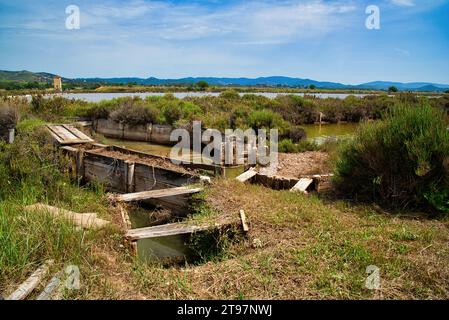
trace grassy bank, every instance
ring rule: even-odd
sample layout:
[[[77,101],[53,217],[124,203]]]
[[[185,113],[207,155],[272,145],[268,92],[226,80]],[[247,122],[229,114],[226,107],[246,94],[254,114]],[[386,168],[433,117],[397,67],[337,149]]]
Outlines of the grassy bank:
[[[176,105],[182,110],[199,108],[200,115],[245,110],[252,112],[270,111],[278,114],[280,121],[288,121],[270,104],[265,106],[255,97],[233,99],[232,95],[215,99],[190,99],[179,101],[169,96],[150,100],[116,100],[99,104],[54,99],[49,102],[30,104],[17,101],[21,119],[16,126],[17,136],[14,145],[0,144],[0,269],[0,294],[6,295],[13,290],[47,259],[55,259],[52,274],[70,265],[79,266],[81,274],[81,290],[67,290],[63,298],[70,299],[349,299],[449,299],[449,221],[446,214],[430,218],[427,210],[398,210],[391,212],[374,204],[364,204],[331,195],[325,196],[295,194],[288,191],[275,191],[259,186],[239,183],[233,180],[217,179],[200,196],[205,201],[189,219],[193,222],[216,218],[238,218],[239,209],[244,209],[250,224],[248,237],[233,241],[223,238],[220,248],[204,253],[203,259],[193,263],[174,266],[163,266],[157,263],[145,264],[130,256],[123,244],[123,234],[120,213],[108,200],[103,187],[97,183],[82,185],[68,176],[67,169],[70,164],[58,156],[48,135],[40,126],[47,121],[62,121],[67,117],[85,114],[104,108],[112,113],[120,108],[135,108],[128,103],[151,109],[155,105],[167,108]],[[41,202],[79,212],[97,212],[101,218],[112,221],[113,227],[95,232],[82,231],[67,222],[25,211],[24,206]],[[373,265],[380,269],[381,286],[379,290],[370,290],[365,287],[367,267]],[[250,121],[266,121],[263,112]]]
[[[374,206],[350,205],[343,201],[331,202],[312,196],[303,196],[284,191],[274,191],[258,186],[245,185],[232,181],[217,181],[207,193],[208,204],[227,215],[237,215],[239,209],[244,209],[250,221],[250,231],[247,240],[232,245],[220,259],[197,266],[186,265],[182,269],[140,265],[133,277],[135,285],[144,294],[152,298],[207,299],[372,299],[445,299],[449,297],[448,267],[449,251],[447,244],[449,237],[447,220],[429,220],[419,213],[404,212],[398,215],[392,215]],[[381,290],[372,290],[365,289],[366,269],[370,264],[380,268]]]

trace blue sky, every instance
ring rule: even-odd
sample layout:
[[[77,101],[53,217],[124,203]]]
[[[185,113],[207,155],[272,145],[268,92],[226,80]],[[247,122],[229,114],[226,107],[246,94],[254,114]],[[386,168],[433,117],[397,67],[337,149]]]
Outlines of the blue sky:
[[[15,70],[46,71],[68,77],[105,77],[128,76],[170,78],[190,76],[251,77],[279,75],[355,84],[369,81],[382,80],[407,82],[418,81],[449,83],[449,0],[337,0],[231,1],[205,0],[190,1],[106,0],[97,1],[77,0],[62,1],[44,0],[0,0],[0,69]],[[381,9],[381,30],[368,30],[365,26],[365,10],[368,5],[377,5]],[[80,30],[65,29],[66,7],[73,4],[81,8]]]

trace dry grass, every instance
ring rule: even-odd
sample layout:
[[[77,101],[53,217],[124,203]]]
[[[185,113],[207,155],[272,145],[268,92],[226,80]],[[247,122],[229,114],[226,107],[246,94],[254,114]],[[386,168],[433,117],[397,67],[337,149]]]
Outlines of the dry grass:
[[[251,229],[246,241],[233,245],[227,254],[229,259],[196,266],[166,269],[156,266],[140,266],[137,270],[136,284],[146,296],[152,298],[223,299],[366,299],[445,299],[449,298],[449,250],[447,245],[449,238],[447,221],[421,219],[419,215],[412,217],[396,217],[377,212],[374,208],[349,205],[343,202],[327,204],[315,197],[307,197],[283,191],[275,191],[257,186],[245,185],[232,181],[218,181],[208,192],[208,200],[210,207],[232,215],[244,208],[250,220]],[[369,264],[380,267],[381,289],[377,291],[365,290],[366,268]],[[254,243],[261,244],[256,249]]]

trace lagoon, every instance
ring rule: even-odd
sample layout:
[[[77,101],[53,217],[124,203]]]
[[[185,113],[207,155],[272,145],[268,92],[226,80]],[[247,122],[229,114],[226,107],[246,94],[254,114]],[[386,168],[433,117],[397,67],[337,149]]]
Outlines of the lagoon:
[[[114,93],[63,93],[58,95],[68,99],[79,99],[91,102],[98,102],[104,100],[108,100],[123,97],[136,97],[145,98],[151,96],[162,96],[167,93],[161,92],[147,92],[133,93],[118,92]],[[359,98],[376,94],[359,94],[337,93],[316,93],[312,94],[308,93],[288,93],[266,92],[257,92],[253,93],[239,93],[240,97],[246,94],[251,94],[263,96],[272,99],[276,98],[277,95],[293,95],[304,96],[306,95],[324,99],[329,98],[345,99],[347,97],[352,95]],[[172,94],[177,98],[182,99],[188,97],[219,96],[221,92],[176,92]],[[50,97],[55,95],[47,95]]]

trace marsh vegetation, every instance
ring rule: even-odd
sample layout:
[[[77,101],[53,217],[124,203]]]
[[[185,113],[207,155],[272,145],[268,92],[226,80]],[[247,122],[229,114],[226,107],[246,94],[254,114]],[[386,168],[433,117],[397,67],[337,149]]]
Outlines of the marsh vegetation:
[[[272,99],[251,95],[241,97],[233,92],[227,92],[218,97],[176,99],[170,95],[145,99],[120,99],[95,103],[58,98],[46,99],[35,97],[31,103],[21,99],[7,99],[0,104],[3,125],[14,123],[17,133],[15,144],[0,143],[0,293],[8,294],[46,259],[55,259],[54,273],[70,263],[80,266],[82,289],[64,292],[65,299],[161,298],[298,299],[312,298],[445,299],[449,297],[448,201],[449,139],[446,127],[449,108],[449,97],[430,99],[407,95],[321,100],[288,96]],[[194,220],[236,215],[244,208],[250,224],[250,233],[239,241],[229,241],[226,234],[213,250],[199,252],[203,260],[182,265],[166,266],[156,263],[145,264],[129,255],[122,241],[123,230],[117,209],[109,202],[102,184],[81,184],[67,174],[71,164],[59,156],[41,125],[50,122],[69,122],[78,117],[112,119],[132,124],[152,122],[183,126],[194,120],[201,120],[207,128],[277,128],[282,132],[284,148],[292,152],[300,151],[305,141],[302,126],[315,122],[320,111],[328,122],[348,121],[361,124],[353,139],[320,147],[336,168],[338,193],[305,195],[273,190],[257,185],[242,184],[230,179],[217,179],[200,195],[204,201],[190,218]],[[99,216],[113,222],[113,227],[97,232],[82,231],[65,221],[29,213],[22,208],[36,202],[42,202],[79,212],[97,212]],[[366,268],[369,264],[379,266],[382,282],[381,290],[373,291],[365,288]],[[303,150],[318,148],[312,144]]]

